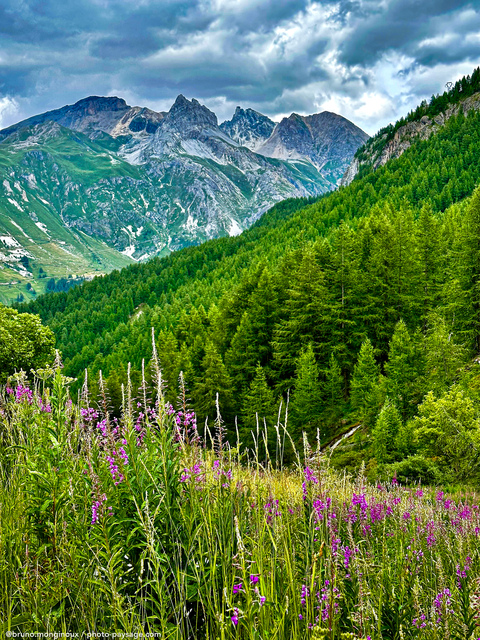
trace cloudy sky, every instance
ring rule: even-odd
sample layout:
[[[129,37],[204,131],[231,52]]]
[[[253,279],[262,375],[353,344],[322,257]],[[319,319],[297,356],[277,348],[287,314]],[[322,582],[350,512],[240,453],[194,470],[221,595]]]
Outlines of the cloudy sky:
[[[294,111],[305,115],[328,109],[345,116],[372,134],[380,127],[398,118],[433,93],[442,92],[447,81],[454,81],[480,65],[480,1],[444,0],[217,0],[0,0],[0,128],[29,116],[70,103],[89,95],[118,95],[129,103],[167,111],[178,93],[196,98],[216,112],[220,121],[231,117],[236,105],[253,108],[277,120]]]

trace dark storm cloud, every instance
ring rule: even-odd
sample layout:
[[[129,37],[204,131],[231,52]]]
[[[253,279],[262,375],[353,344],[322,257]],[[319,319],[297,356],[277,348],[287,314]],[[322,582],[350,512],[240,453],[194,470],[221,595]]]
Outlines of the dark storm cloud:
[[[441,70],[452,80],[480,63],[480,3],[455,0],[226,0],[146,0],[136,3],[125,0],[22,0],[4,0],[0,9],[0,125],[74,101],[89,94],[118,94],[137,104],[166,108],[180,92],[220,109],[219,116],[225,118],[238,102],[274,116],[292,111],[311,112],[323,105],[345,111],[344,115],[372,127],[394,117],[427,89],[439,90],[442,86]],[[428,81],[423,71],[432,70]]]
[[[358,64],[367,65],[375,61],[384,53],[391,50],[415,56],[422,41],[437,35],[451,32],[453,27],[457,29],[457,34],[474,33],[478,26],[478,2],[463,3],[456,0],[400,0],[393,0],[382,10],[369,14],[353,12],[352,23],[353,31],[341,50],[340,59],[347,64],[352,65]],[[473,10],[476,5],[476,17],[463,23],[455,19],[457,15],[469,9]],[[430,63],[437,64],[447,52],[438,50],[438,57],[432,59]]]

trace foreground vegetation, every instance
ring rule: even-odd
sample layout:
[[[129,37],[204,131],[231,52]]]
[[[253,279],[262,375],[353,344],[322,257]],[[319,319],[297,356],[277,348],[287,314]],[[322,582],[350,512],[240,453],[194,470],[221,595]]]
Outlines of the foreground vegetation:
[[[306,443],[300,452],[292,452],[295,463],[286,469],[282,461],[290,444],[282,411],[272,455],[262,444],[268,439],[261,425],[254,430],[254,445],[248,461],[241,443],[232,449],[225,441],[221,416],[206,430],[207,442],[201,441],[182,386],[175,408],[166,401],[155,348],[149,371],[154,384],[150,389],[145,380],[136,393],[127,382],[121,418],[111,418],[102,380],[99,404],[92,402],[85,387],[77,407],[68,397],[69,380],[62,375],[58,357],[54,369],[40,369],[29,383],[21,373],[2,391],[0,407],[0,615],[3,630],[66,632],[122,631],[140,634],[157,633],[163,638],[272,638],[385,639],[410,638],[470,640],[479,636],[480,614],[479,511],[477,495],[467,490],[453,492],[400,484],[395,476],[373,486],[361,472],[354,477],[336,474],[329,466],[328,457]]]

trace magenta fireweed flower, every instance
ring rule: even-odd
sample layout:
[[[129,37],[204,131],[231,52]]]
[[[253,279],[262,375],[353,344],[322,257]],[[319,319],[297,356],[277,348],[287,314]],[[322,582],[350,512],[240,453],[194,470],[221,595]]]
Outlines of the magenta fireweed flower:
[[[456,564],[457,585],[460,590],[462,587],[462,580],[467,577],[467,573],[470,569],[472,560],[470,556],[465,557],[465,562],[463,568],[461,568],[460,564]]]
[[[335,558],[338,554],[338,550],[341,544],[341,538],[338,538],[334,537],[333,536],[331,545],[332,555]]]
[[[279,503],[278,499],[276,500],[272,499],[263,506],[266,516],[266,520],[269,524],[273,522],[275,517],[279,517],[283,514],[278,510]]]
[[[327,579],[317,596],[320,606],[320,612],[322,621],[325,622],[329,619],[331,611],[334,615],[339,613],[339,605],[337,601],[341,597],[339,590],[335,587],[331,587],[331,582]]]
[[[106,459],[109,464],[109,469],[113,479],[115,486],[121,483],[124,479],[124,475],[120,472],[119,467],[115,459],[117,452],[114,450],[110,456],[106,456]],[[125,459],[123,464],[126,464]],[[127,461],[128,463],[128,458]]]
[[[238,608],[235,608],[233,611],[233,615],[231,616],[231,620],[234,625],[237,626],[239,621],[239,617],[238,616],[239,612]]]
[[[92,504],[92,515],[91,524],[95,524],[98,520],[99,516],[98,512],[101,507],[102,503],[106,501],[107,497],[104,493],[99,499]],[[111,510],[111,507],[108,508]]]
[[[240,593],[242,590],[243,592],[243,587],[242,583],[238,583],[233,585],[233,593],[234,595]]]
[[[46,413],[50,413],[52,412],[52,408],[50,404],[44,404],[42,398],[38,398],[38,404],[40,411]]]
[[[180,482],[184,483],[191,479],[197,484],[201,483],[205,481],[205,474],[202,468],[200,463],[197,463],[190,468],[184,468],[184,472],[180,478]]]
[[[351,502],[352,506],[359,506],[360,512],[360,517],[365,520],[367,517],[368,504],[366,499],[365,494],[358,494],[353,493],[352,500]]]
[[[128,456],[128,455],[123,447],[120,447],[118,451],[119,456],[123,459],[124,466],[125,465],[127,465],[129,461]]]
[[[372,523],[378,521],[382,521],[385,517],[387,515],[385,505],[381,503],[378,503],[370,506],[370,516]]]
[[[436,495],[436,500],[439,502],[443,501],[443,499],[444,495],[445,495],[443,491],[439,491]]]
[[[342,552],[344,557],[343,563],[346,571],[348,571],[351,559],[354,557],[356,550],[352,549],[351,550],[349,546],[345,546],[342,548]]]
[[[316,515],[317,522],[321,521],[324,516],[324,512],[327,512],[330,507],[331,503],[331,498],[327,497],[325,501],[318,499],[313,501],[313,505],[312,505]]]
[[[22,385],[17,385],[15,392],[16,402],[21,403],[24,399],[28,404],[32,404],[33,398],[33,391],[27,387]]]
[[[250,580],[251,584],[257,584],[259,581],[259,575],[252,574],[251,576],[250,574]]]
[[[470,520],[472,516],[472,511],[468,505],[464,505],[463,509],[459,512],[459,516],[460,518],[465,520],[466,519]]]
[[[98,412],[95,409],[91,408],[87,408],[89,409],[82,408],[81,411],[81,415],[85,423],[86,422],[92,422],[92,423],[97,420],[99,416]]]
[[[424,613],[423,613],[418,617],[420,618],[414,618],[412,621],[412,625],[417,628],[422,629],[426,627],[427,625],[426,621],[426,617]]]
[[[455,612],[451,608],[451,593],[449,589],[445,588],[444,590],[437,594],[433,602],[433,606],[435,607],[437,617],[436,622],[437,625],[441,624],[444,616],[451,615]]]
[[[313,484],[318,484],[318,479],[314,474],[312,470],[307,466],[304,470],[304,474],[305,480],[302,484],[303,494],[303,499],[306,500],[308,492],[308,491],[307,487],[308,483]]]
[[[221,482],[223,488],[229,488],[230,484],[229,484],[232,479],[232,469],[226,470],[221,468],[220,460],[215,460],[213,463],[213,477]]]
[[[306,600],[309,596],[310,594],[308,587],[306,585],[302,585],[301,592],[301,602],[302,606],[305,606],[306,604]]]

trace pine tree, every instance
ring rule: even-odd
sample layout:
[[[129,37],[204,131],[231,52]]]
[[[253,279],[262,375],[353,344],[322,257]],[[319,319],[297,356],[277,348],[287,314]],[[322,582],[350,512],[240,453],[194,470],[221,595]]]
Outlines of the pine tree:
[[[343,389],[344,382],[341,370],[337,360],[332,352],[330,357],[328,369],[325,372],[324,392],[325,406],[325,414],[330,421],[336,422],[342,414],[345,402],[344,400]]]
[[[385,371],[387,375],[387,394],[397,405],[404,420],[413,415],[416,402],[421,398],[424,386],[423,377],[423,357],[415,339],[411,337],[404,322],[400,320],[397,324],[390,343],[388,361],[385,365]]]
[[[329,294],[325,282],[325,276],[317,261],[315,253],[311,248],[307,248],[303,253],[295,271],[292,275],[292,284],[285,303],[285,319],[280,322],[274,336],[274,356],[277,375],[285,381],[282,388],[287,388],[291,385],[295,372],[296,361],[301,348],[312,343],[315,354],[322,360],[330,350],[331,332],[331,320],[329,312]],[[326,361],[319,364],[326,365]]]
[[[469,341],[476,353],[480,353],[480,186],[475,191],[465,213],[461,237],[462,254],[462,268],[461,279],[468,304],[465,331]]]
[[[442,269],[442,257],[440,237],[440,225],[438,221],[434,216],[431,205],[423,205],[416,227],[418,266],[420,276],[419,289],[418,293],[421,295],[419,309],[423,324],[423,329],[425,332],[428,315],[438,301]]]
[[[380,370],[375,360],[373,346],[368,338],[363,343],[361,347],[357,362],[355,366],[351,383],[351,404],[359,419],[367,426],[371,425],[376,416],[378,410],[377,399],[377,387],[379,382]]]
[[[290,405],[290,418],[294,428],[293,431],[297,437],[304,431],[308,431],[308,427],[314,425],[322,413],[323,406],[319,378],[319,371],[311,343],[307,348],[303,350],[297,360],[297,364],[294,388]]]
[[[445,393],[454,380],[456,373],[465,361],[465,351],[463,347],[455,343],[452,332],[448,330],[445,320],[440,315],[432,315],[429,320],[429,328],[425,340],[426,388],[432,391],[437,395]]]
[[[387,399],[379,415],[372,433],[373,441],[373,450],[377,463],[381,464],[391,462],[394,458],[397,435],[402,426],[401,416],[394,403]]]
[[[256,439],[257,429],[257,423],[259,426],[260,435],[264,430],[264,423],[267,427],[268,441],[269,449],[273,450],[275,441],[275,437],[274,426],[276,422],[276,405],[273,393],[268,385],[264,369],[258,364],[256,368],[255,375],[244,398],[242,408],[242,419],[243,425],[240,433],[243,444],[250,447],[253,445],[252,431]],[[259,448],[262,452],[261,442],[259,442]]]
[[[194,391],[195,406],[201,424],[208,417],[213,418],[216,414],[216,397],[218,392],[222,416],[226,419],[230,416],[232,385],[230,377],[224,364],[216,348],[212,342],[208,341],[205,347],[205,355],[202,361],[202,366],[203,374],[197,381]]]

